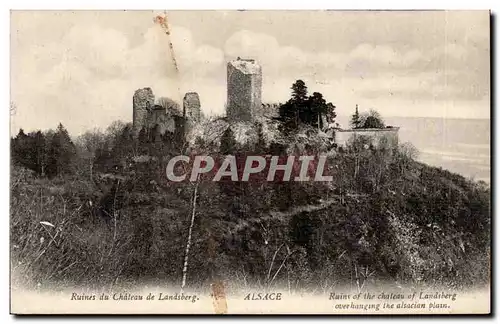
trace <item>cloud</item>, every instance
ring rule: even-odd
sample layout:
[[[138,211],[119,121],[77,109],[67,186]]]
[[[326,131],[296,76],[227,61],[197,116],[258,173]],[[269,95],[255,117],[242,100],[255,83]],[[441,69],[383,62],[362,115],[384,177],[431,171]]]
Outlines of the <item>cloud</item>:
[[[181,103],[185,91],[196,90],[195,81],[201,83],[202,92],[208,97],[210,92],[205,85],[214,83],[209,77],[213,70],[222,70],[224,58],[222,50],[203,44],[199,45],[195,43],[189,29],[173,26],[171,39],[178,68],[173,63],[168,35],[157,25],[153,25],[145,31],[141,40],[136,46],[132,46],[126,35],[118,30],[94,24],[75,24],[57,39],[45,44],[33,44],[29,46],[17,46],[13,41],[13,55],[17,56],[12,63],[12,100],[18,107],[14,120],[13,132],[17,132],[17,127],[28,125],[40,129],[54,128],[60,121],[72,132],[78,133],[95,126],[105,127],[114,120],[119,119],[130,122],[132,114],[132,95],[136,89],[148,86],[152,88],[156,96],[168,96]]]
[[[393,47],[386,45],[376,45],[365,43],[359,45],[346,55],[346,64],[350,65],[360,61],[363,62],[367,62],[370,66],[387,69],[390,68],[397,68],[410,66],[422,58],[422,55],[420,51],[414,49],[403,52],[398,51]]]
[[[201,45],[195,43],[192,33],[187,29],[182,27],[174,26],[171,29],[171,38],[173,49],[181,76],[189,80],[194,80],[205,77],[216,70],[219,70],[223,65],[224,59],[222,50],[211,46],[201,44]]]
[[[225,52],[229,57],[246,56],[256,58],[266,69],[266,73],[273,75],[274,73],[279,74],[299,70],[309,71],[311,74],[334,70],[340,71],[345,70],[367,69],[366,73],[376,69],[391,69],[408,67],[422,59],[422,53],[414,49],[402,52],[387,45],[375,45],[366,43],[360,44],[348,52],[334,52],[330,51],[310,52],[291,46],[281,46],[275,37],[262,33],[258,33],[247,30],[242,30],[233,34],[225,43]]]
[[[181,103],[184,92],[198,91],[204,112],[223,114],[226,97],[226,62],[239,56],[256,58],[263,68],[263,100],[270,102],[283,102],[289,98],[291,84],[298,78],[305,80],[310,91],[320,91],[341,110],[350,111],[356,103],[379,109],[382,114],[435,116],[446,113],[455,116],[489,116],[489,42],[484,27],[473,21],[469,28],[447,27],[445,37],[431,36],[432,44],[412,42],[423,38],[422,33],[412,29],[408,41],[398,41],[404,33],[399,33],[389,41],[383,42],[386,31],[371,38],[361,35],[347,38],[350,28],[322,38],[315,33],[325,33],[326,25],[298,40],[287,38],[276,32],[267,32],[252,25],[234,24],[219,35],[213,31],[190,30],[189,25],[172,25],[169,38],[160,26],[151,24],[152,20],[148,13],[131,22],[129,16],[112,13],[86,12],[63,14],[59,12],[42,13],[28,12],[13,17],[11,48],[11,98],[18,108],[13,120],[13,133],[20,127],[35,129],[53,128],[61,121],[74,135],[94,126],[105,127],[114,120],[132,121],[132,95],[136,89],[148,86],[152,88],[156,96],[167,96]],[[169,40],[172,44],[176,65],[172,56]],[[322,43],[316,51],[315,43]]]
[[[266,34],[245,30],[234,33],[225,43],[225,52],[229,57],[244,56],[256,58],[263,68],[265,86],[276,89],[278,82],[273,80],[279,79],[286,83],[280,85],[289,94],[289,86],[297,79],[309,80],[309,85],[315,84],[317,88],[324,88],[327,93],[370,99],[389,97],[393,100],[419,100],[423,102],[431,100],[480,100],[489,95],[489,75],[483,67],[473,70],[470,66],[481,65],[481,59],[488,56],[477,47],[469,48],[456,42],[444,43],[428,50],[392,46],[388,44],[378,44],[362,43],[347,51],[341,52],[328,51],[316,52],[302,50],[293,46],[279,44],[276,38]],[[264,99],[275,101],[279,99],[269,90],[264,92]],[[283,91],[277,91],[282,95],[278,101],[287,100]]]

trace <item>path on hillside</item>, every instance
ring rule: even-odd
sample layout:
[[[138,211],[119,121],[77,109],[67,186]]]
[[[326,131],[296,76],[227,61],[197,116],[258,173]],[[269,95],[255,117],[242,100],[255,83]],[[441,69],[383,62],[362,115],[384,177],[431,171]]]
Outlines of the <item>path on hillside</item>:
[[[275,219],[283,219],[287,217],[291,217],[295,215],[299,214],[303,212],[312,212],[324,209],[330,206],[335,203],[340,203],[342,200],[342,198],[353,198],[366,197],[369,195],[363,194],[347,194],[342,197],[342,195],[330,195],[331,198],[318,204],[312,204],[299,206],[291,208],[285,211],[273,211],[269,212],[269,215],[240,220],[231,230],[237,232],[248,226],[252,223],[260,222]]]

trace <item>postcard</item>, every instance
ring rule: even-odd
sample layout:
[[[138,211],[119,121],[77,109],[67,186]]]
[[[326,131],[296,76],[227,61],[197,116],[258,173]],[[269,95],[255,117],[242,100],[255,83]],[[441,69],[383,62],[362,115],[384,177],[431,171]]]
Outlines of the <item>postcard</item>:
[[[487,314],[491,313],[490,11],[245,11],[47,11],[11,10],[10,191],[10,230],[11,314],[358,314]]]

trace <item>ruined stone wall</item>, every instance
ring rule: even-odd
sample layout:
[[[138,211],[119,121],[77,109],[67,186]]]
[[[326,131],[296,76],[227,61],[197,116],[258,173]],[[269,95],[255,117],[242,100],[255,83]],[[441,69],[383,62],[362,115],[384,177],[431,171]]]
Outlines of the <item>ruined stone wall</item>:
[[[201,119],[201,107],[199,95],[195,92],[189,92],[185,94],[183,101],[183,116],[193,122],[199,122]]]
[[[147,122],[148,114],[149,110],[153,108],[155,99],[152,89],[150,87],[136,90],[133,96],[133,128],[135,132],[139,132],[142,127],[146,126]]]
[[[180,113],[174,107],[166,108],[158,104],[154,105],[155,97],[151,88],[143,88],[135,91],[133,98],[133,128],[136,136],[144,126],[148,131],[156,127],[159,132],[163,135],[166,131],[174,133],[176,129],[175,117]],[[192,111],[194,117],[198,121],[200,117],[201,111],[199,108],[199,99],[196,93],[196,100],[192,98],[194,95],[187,95],[188,102],[191,106],[190,111]]]
[[[158,127],[158,131],[163,135],[167,131],[172,133],[175,132],[175,127],[176,129],[174,118],[172,115],[164,114],[160,115],[159,115],[153,120],[151,120],[150,129],[156,126]]]
[[[227,70],[227,102],[226,113],[230,121],[253,121],[257,116],[262,114],[262,103],[261,99],[262,87],[262,71],[260,66],[254,62],[249,60],[236,60],[228,63]]]
[[[156,106],[155,106],[153,110],[152,109],[148,116],[148,123],[150,127],[151,127],[160,122],[161,118],[166,115],[166,109],[162,107]]]
[[[258,72],[254,74],[253,74],[251,86],[252,90],[251,91],[251,108],[252,114],[254,118],[262,115],[262,71],[260,66],[258,66]]]
[[[175,131],[175,123],[172,114],[168,112],[168,110],[160,106],[155,106],[155,109],[151,110],[148,116],[147,121],[147,125],[148,129],[151,129],[158,125],[158,131],[163,135],[166,131],[173,132]]]
[[[275,117],[279,117],[279,110],[280,104],[276,103],[263,103],[262,106],[262,110],[261,112],[263,116],[271,118]]]

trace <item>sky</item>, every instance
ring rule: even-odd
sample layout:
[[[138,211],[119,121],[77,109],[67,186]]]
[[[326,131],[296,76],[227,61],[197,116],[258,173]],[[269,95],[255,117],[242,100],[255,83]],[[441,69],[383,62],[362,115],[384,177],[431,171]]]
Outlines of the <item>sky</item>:
[[[185,92],[194,91],[199,92],[203,113],[223,115],[226,98],[226,63],[238,56],[256,59],[263,71],[262,102],[277,103],[289,100],[292,83],[298,79],[304,80],[310,93],[317,91],[336,106],[338,115],[351,115],[357,103],[361,112],[375,109],[385,116],[398,116],[452,118],[490,118],[490,67],[489,12],[485,11],[172,11],[166,13],[170,35],[153,19],[163,12],[156,11],[11,11],[11,103],[15,108],[11,115],[11,133],[15,134],[21,128],[27,130],[55,128],[60,121],[74,135],[95,128],[105,128],[115,120],[130,122],[132,118],[132,95],[137,88],[151,87],[156,97],[169,97],[181,103]]]

